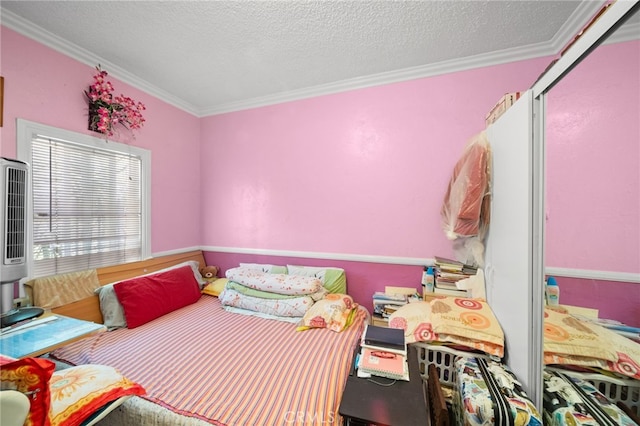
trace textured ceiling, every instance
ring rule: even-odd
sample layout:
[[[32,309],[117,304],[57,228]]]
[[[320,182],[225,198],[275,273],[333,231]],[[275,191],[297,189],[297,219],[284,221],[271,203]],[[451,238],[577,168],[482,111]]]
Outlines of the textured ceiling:
[[[112,75],[199,116],[310,96],[537,56],[557,54],[603,2],[555,1],[145,1],[3,1],[1,7],[3,24],[91,65],[101,64]]]

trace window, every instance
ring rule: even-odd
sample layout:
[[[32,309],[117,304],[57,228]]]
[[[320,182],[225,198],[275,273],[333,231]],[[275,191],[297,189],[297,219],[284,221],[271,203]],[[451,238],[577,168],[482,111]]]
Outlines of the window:
[[[18,158],[30,164],[31,178],[30,226],[33,250],[30,259],[30,278],[93,268],[139,260],[149,256],[149,201],[150,151],[22,120],[18,120]]]

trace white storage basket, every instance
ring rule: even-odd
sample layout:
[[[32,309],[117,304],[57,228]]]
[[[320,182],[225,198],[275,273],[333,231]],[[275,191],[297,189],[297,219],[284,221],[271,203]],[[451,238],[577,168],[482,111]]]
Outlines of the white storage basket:
[[[591,383],[606,397],[614,403],[621,402],[623,403],[640,416],[640,380],[613,378],[601,374],[589,373],[584,373],[556,368],[546,367],[550,370],[562,373],[571,376],[576,377]]]
[[[490,359],[489,355],[480,354],[452,349],[448,347],[439,345],[433,345],[422,342],[417,342],[410,345],[416,347],[418,358],[420,373],[425,381],[428,377],[428,366],[434,364],[438,372],[440,383],[445,386],[453,387],[455,383],[455,361],[460,357],[472,357]]]

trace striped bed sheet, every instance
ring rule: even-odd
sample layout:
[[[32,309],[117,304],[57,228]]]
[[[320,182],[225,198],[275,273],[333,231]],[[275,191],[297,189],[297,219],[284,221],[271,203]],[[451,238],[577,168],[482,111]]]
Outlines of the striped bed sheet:
[[[52,357],[71,364],[103,364],[115,367],[125,376],[143,386],[147,392],[143,398],[181,415],[220,425],[236,426],[288,424],[318,425],[339,422],[338,410],[344,385],[350,369],[352,354],[359,341],[366,316],[361,310],[352,325],[340,334],[323,328],[299,332],[294,324],[228,312],[223,309],[218,299],[205,295],[197,302],[134,329],[122,329],[96,335],[53,351]]]

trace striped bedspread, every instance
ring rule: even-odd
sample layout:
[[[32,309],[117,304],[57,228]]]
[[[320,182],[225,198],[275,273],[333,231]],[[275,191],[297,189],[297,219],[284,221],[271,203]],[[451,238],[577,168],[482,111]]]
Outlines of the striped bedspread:
[[[339,422],[338,410],[342,392],[350,368],[351,356],[360,336],[364,319],[362,311],[351,327],[340,333],[320,328],[297,333],[294,324],[226,312],[215,297],[203,296],[198,302],[133,329],[122,329],[97,335],[56,350],[52,355],[56,358],[74,364],[103,364],[115,367],[125,376],[143,386],[148,393],[142,397],[184,415],[194,417],[216,424],[233,426],[274,425],[323,425]]]

